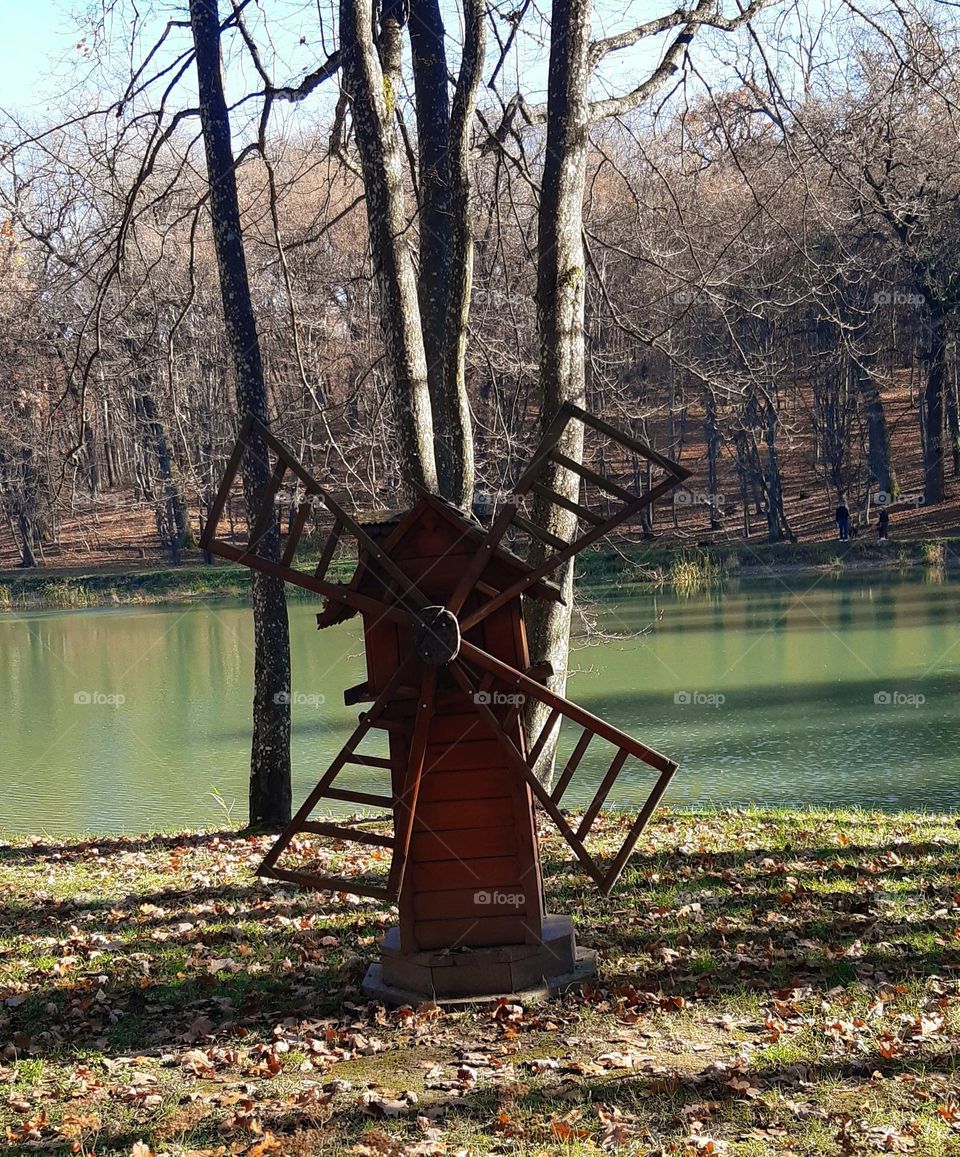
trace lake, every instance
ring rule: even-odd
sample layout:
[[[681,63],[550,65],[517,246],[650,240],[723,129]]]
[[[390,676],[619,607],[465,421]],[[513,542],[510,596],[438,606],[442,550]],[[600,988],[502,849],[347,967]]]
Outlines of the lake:
[[[672,592],[607,591],[583,608],[597,635],[578,639],[569,694],[582,705],[681,762],[665,801],[673,806],[798,805],[947,810],[960,807],[960,582],[933,571],[903,575],[810,575],[737,582],[685,597]],[[244,822],[250,727],[253,619],[246,605],[215,602],[179,606],[15,613],[0,616],[0,780],[0,833],[130,832]],[[342,691],[363,678],[362,646],[355,621],[317,633],[314,603],[291,604],[295,803],[314,785],[355,724],[358,708],[343,707]],[[610,757],[585,761],[564,804],[585,803]],[[610,802],[627,805],[645,796],[649,781],[639,774],[620,778]]]

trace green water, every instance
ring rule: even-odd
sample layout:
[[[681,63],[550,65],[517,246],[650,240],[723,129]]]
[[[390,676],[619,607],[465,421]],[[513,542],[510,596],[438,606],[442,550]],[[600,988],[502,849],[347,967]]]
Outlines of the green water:
[[[885,808],[953,809],[960,805],[960,727],[955,706],[960,680],[960,583],[919,574],[903,578],[864,576],[835,579],[819,576],[741,584],[684,598],[671,594],[612,593],[585,609],[605,638],[588,640],[573,653],[570,693],[578,702],[682,763],[666,800],[676,806],[775,805],[860,805]],[[248,606],[217,603],[179,607],[9,614],[0,617],[0,832],[128,832],[244,821],[250,726],[252,623]],[[363,678],[362,648],[355,622],[316,633],[311,604],[292,604],[295,801],[301,800],[350,733],[358,708],[344,708],[341,691]],[[610,758],[592,745],[565,803],[585,802]],[[628,805],[644,794],[648,779],[638,771],[622,775],[610,802]]]

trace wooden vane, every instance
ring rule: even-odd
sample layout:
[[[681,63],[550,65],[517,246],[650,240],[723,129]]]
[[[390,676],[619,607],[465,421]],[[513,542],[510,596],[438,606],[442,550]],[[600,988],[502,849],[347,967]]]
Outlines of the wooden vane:
[[[368,992],[397,1002],[424,995],[453,999],[570,983],[589,972],[593,954],[576,947],[570,919],[545,914],[535,810],[538,803],[602,893],[611,891],[678,764],[548,688],[549,667],[531,668],[523,616],[523,599],[560,600],[549,574],[688,478],[688,471],[581,408],[563,405],[511,495],[487,528],[442,499],[425,492],[412,508],[373,523],[357,521],[308,474],[287,448],[259,424],[255,431],[276,462],[245,546],[217,537],[217,530],[255,426],[243,425],[201,543],[209,552],[280,577],[326,598],[320,627],[362,615],[368,679],[345,693],[346,703],[370,702],[352,735],[265,858],[258,873],[298,885],[399,902],[400,919],[365,981]],[[649,793],[613,856],[601,861],[587,845],[594,823],[619,776],[653,775]],[[573,420],[603,444],[602,462],[636,458],[661,476],[642,490],[575,461],[557,450]],[[278,562],[257,552],[276,517],[276,501],[289,477],[302,496]],[[334,523],[313,572],[294,567],[298,541],[317,502],[327,509]],[[575,533],[566,541],[532,521],[524,507],[533,494],[575,515]],[[601,750],[599,785],[579,822],[570,822],[561,803],[578,773],[589,765],[594,778]],[[359,562],[350,583],[328,582],[328,568],[344,535],[355,539]],[[580,476],[581,498],[573,501],[548,489],[543,480],[552,462]],[[313,818],[318,809],[332,802],[363,808],[364,818],[343,823]],[[521,718],[530,699],[544,704],[544,725],[532,744],[525,739]],[[553,786],[545,787],[536,773],[539,760],[556,742],[560,754]],[[521,534],[535,541],[537,562],[529,565],[503,546]],[[350,771],[358,767],[383,778],[382,790],[356,790]],[[366,848],[363,871],[355,869],[352,848]]]

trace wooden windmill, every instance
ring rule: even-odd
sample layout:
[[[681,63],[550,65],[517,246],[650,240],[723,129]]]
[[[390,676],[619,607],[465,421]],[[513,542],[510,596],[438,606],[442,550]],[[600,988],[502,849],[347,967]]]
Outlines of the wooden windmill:
[[[415,995],[457,998],[564,984],[592,968],[592,954],[576,947],[570,919],[545,914],[535,811],[538,802],[602,893],[610,892],[677,767],[673,761],[546,687],[550,667],[531,668],[523,617],[524,599],[559,600],[560,592],[545,577],[685,480],[689,472],[584,410],[569,404],[562,407],[508,500],[487,527],[434,495],[424,493],[410,510],[362,523],[351,516],[264,427],[256,425],[257,440],[276,460],[246,546],[217,539],[217,528],[255,425],[243,427],[204,533],[204,549],[282,578],[326,597],[320,628],[361,614],[368,678],[345,693],[345,703],[371,702],[358,726],[262,863],[258,874],[308,887],[398,901],[400,917],[366,979],[367,990],[400,1001]],[[618,776],[638,768],[653,779],[649,794],[613,858],[602,863],[587,847],[587,837]],[[610,763],[581,819],[572,824],[560,807],[590,745],[607,747]],[[570,422],[576,421],[601,445],[598,462],[635,463],[632,487],[571,459],[558,449]],[[302,497],[278,562],[260,555],[257,548],[288,478]],[[296,546],[316,502],[335,519],[314,572],[294,567]],[[577,530],[568,542],[530,521],[524,507],[534,493],[575,514]],[[383,873],[320,870],[315,839],[330,841],[334,856],[349,865],[351,848],[361,845]],[[357,544],[358,566],[349,584],[328,582],[326,572],[344,534]],[[581,478],[580,500],[574,502],[548,489],[543,481],[550,460]],[[389,831],[365,818],[340,823],[312,817],[331,802],[381,812]],[[545,788],[534,771],[561,728],[577,737],[563,744],[554,785]],[[523,706],[531,698],[545,705],[543,727],[528,747],[522,727]],[[538,563],[527,564],[503,546],[520,533],[536,541]],[[356,790],[350,780],[357,766],[384,779],[383,791]],[[387,754],[370,754],[366,742],[386,735]]]

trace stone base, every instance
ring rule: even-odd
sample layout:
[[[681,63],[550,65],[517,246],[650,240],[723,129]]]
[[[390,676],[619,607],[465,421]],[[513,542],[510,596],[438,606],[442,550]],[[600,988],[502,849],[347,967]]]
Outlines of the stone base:
[[[548,916],[544,919],[542,940],[538,943],[484,947],[448,952],[435,950],[406,954],[399,949],[399,929],[391,929],[382,942],[380,963],[371,965],[363,982],[363,989],[366,994],[392,1004],[416,1003],[430,998],[440,1003],[468,1002],[502,995],[545,996],[585,980],[596,971],[596,952],[576,947],[571,918],[563,916]]]

